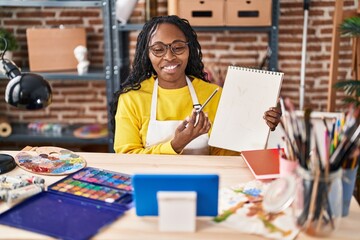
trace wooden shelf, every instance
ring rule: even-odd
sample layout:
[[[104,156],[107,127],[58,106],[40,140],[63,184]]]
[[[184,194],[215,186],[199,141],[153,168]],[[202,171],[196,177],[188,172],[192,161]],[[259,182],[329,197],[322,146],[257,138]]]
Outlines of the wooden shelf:
[[[0,3],[1,6],[25,7],[98,7],[102,5],[102,1],[90,1],[92,0],[84,1],[80,1],[60,0],[50,0],[52,1],[46,0],[34,0],[30,1],[24,0],[10,0],[12,1],[6,0],[1,0]]]
[[[49,132],[47,133],[40,133],[32,131],[27,128],[27,124],[21,123],[12,124],[12,132],[10,136],[6,137],[0,137],[0,143],[24,143],[32,145],[40,143],[65,144],[84,145],[97,144],[101,144],[108,145],[108,137],[101,138],[91,139],[84,139],[78,138],[73,135],[73,131],[82,125],[73,125],[65,127],[61,133],[62,134],[57,134]]]
[[[49,80],[59,79],[64,80],[99,80],[103,81],[105,79],[105,75],[103,70],[97,69],[91,69],[88,73],[83,75],[78,75],[77,71],[51,72],[32,72],[40,75],[46,79]],[[23,73],[29,72],[29,70],[24,68],[20,70]],[[3,79],[7,79],[7,78],[4,74],[0,74],[0,78]]]
[[[268,32],[272,31],[272,26],[257,27],[251,26],[241,26],[243,27],[237,26],[193,26],[194,31],[223,31],[227,30],[232,31],[253,32]],[[143,27],[144,24],[127,24],[125,25],[119,25],[118,28],[119,31],[140,31]]]

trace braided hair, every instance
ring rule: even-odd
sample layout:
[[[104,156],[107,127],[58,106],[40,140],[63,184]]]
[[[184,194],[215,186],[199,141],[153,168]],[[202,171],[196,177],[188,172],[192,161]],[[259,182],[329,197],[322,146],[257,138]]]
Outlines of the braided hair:
[[[150,39],[159,24],[166,23],[172,24],[179,28],[184,34],[188,42],[189,52],[189,56],[188,63],[185,70],[185,74],[193,76],[207,82],[207,74],[204,70],[204,65],[202,61],[202,56],[201,47],[197,39],[197,34],[186,19],[182,19],[174,15],[170,16],[159,16],[153,18],[144,25],[137,38],[136,49],[131,72],[125,81],[120,85],[120,89],[116,92],[114,94],[110,108],[112,130],[114,134],[115,126],[115,116],[117,108],[119,96],[123,93],[133,90],[139,90],[143,81],[153,76],[157,75],[153,67],[149,57],[149,50],[148,48]]]

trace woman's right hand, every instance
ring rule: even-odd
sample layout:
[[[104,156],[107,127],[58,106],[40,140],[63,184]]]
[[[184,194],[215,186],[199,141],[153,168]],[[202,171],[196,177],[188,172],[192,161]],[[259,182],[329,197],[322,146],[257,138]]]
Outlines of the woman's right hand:
[[[209,131],[211,127],[211,123],[208,118],[207,114],[202,111],[198,113],[194,110],[193,109],[192,115],[185,119],[178,127],[175,132],[175,136],[171,142],[171,144],[173,148],[177,153],[181,153],[187,144],[188,144],[193,140],[199,136],[209,132]]]

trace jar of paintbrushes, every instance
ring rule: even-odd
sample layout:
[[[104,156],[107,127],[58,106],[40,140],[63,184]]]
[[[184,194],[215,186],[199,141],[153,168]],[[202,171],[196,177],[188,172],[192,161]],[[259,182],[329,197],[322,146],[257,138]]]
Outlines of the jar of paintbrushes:
[[[312,236],[317,236],[324,237],[329,235],[338,228],[342,215],[342,170],[341,168],[328,174],[325,172],[319,170],[311,171],[298,166],[297,171],[297,176],[296,193],[293,205],[294,215],[297,226],[305,233]]]
[[[357,108],[351,107],[347,113],[333,119],[330,127],[323,117],[323,124],[324,131],[320,131],[314,123],[312,116],[312,110],[308,108],[303,111],[300,118],[294,111],[294,106],[289,99],[280,99],[280,103],[283,113],[281,123],[285,133],[285,151],[290,158],[298,162],[296,191],[293,206],[296,223],[302,231],[313,236],[327,236],[337,229],[342,216],[346,216],[350,201],[343,202],[343,182],[343,170],[354,169],[358,164],[360,144],[360,107]],[[345,197],[344,199],[351,199],[351,191],[347,186],[345,192],[350,192],[350,197]],[[346,211],[342,212],[343,206]]]

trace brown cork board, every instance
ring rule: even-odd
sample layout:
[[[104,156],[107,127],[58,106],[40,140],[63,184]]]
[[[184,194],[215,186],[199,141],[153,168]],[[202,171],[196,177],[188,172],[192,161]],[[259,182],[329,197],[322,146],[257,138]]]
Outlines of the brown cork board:
[[[61,29],[59,28],[53,29],[27,29],[26,34],[28,47],[30,71],[59,71],[76,70],[78,63],[73,52],[74,48],[80,45],[86,46],[86,35],[85,28],[65,28]]]

